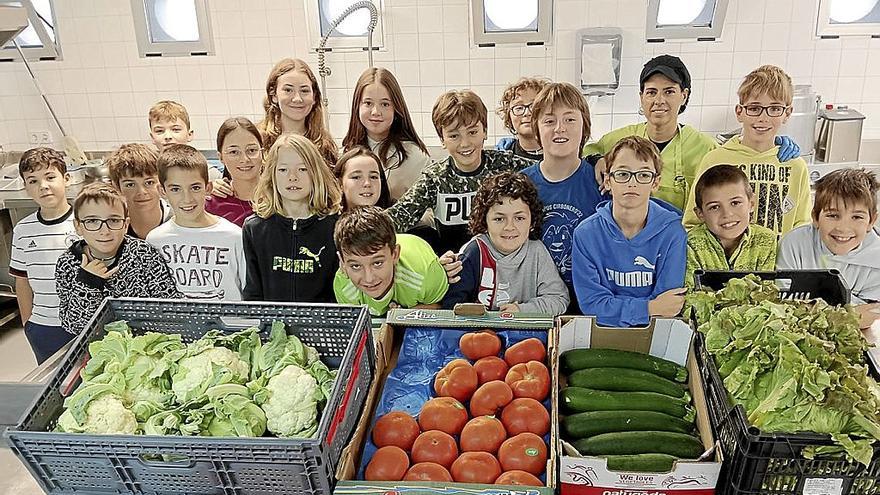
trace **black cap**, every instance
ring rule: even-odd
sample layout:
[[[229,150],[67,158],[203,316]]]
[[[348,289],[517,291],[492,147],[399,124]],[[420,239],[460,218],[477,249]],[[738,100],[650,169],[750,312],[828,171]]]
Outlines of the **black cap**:
[[[645,81],[655,74],[658,73],[662,74],[674,82],[678,83],[682,89],[691,89],[691,77],[686,67],[680,58],[670,55],[660,55],[648,61],[643,68],[640,77],[640,90],[643,90]]]

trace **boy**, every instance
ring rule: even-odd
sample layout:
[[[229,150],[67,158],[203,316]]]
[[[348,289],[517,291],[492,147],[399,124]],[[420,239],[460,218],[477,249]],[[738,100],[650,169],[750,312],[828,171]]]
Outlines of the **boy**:
[[[680,223],[680,216],[660,202],[650,199],[659,186],[662,164],[657,148],[648,139],[637,136],[628,136],[617,142],[605,157],[607,169],[606,188],[610,190],[612,199],[599,205],[597,212],[579,225],[574,231],[573,248],[573,283],[583,314],[596,316],[599,324],[609,326],[644,326],[652,316],[675,317],[683,306],[686,235]]]
[[[160,198],[157,162],[158,154],[148,146],[140,143],[123,144],[104,160],[108,166],[111,183],[119,190],[126,202],[131,214],[127,235],[144,240],[149,232],[169,219],[172,213],[170,208]]]
[[[432,208],[440,240],[435,248],[438,253],[450,250],[456,252],[470,238],[467,228],[472,199],[481,182],[491,174],[506,170],[520,170],[530,165],[530,161],[506,151],[483,150],[483,145],[487,137],[487,110],[480,97],[470,90],[453,90],[442,94],[434,105],[432,112],[432,121],[443,146],[449,153],[449,158],[429,165],[416,182],[398,202],[388,210],[398,232],[405,232],[415,227],[427,209]]]
[[[373,316],[384,316],[390,308],[437,308],[448,288],[446,273],[440,265],[436,255],[426,241],[414,235],[395,234],[394,226],[387,213],[376,207],[370,206],[356,209],[342,215],[336,223],[334,237],[340,267],[335,276],[334,289],[337,302],[344,304],[366,304]]]
[[[880,316],[877,312],[880,299],[880,239],[873,229],[877,219],[877,196],[880,185],[874,173],[860,169],[847,168],[834,171],[816,181],[815,200],[812,210],[812,223],[795,229],[781,239],[777,263],[777,269],[837,269],[852,291],[852,302],[861,316],[861,327],[866,328]]]
[[[720,148],[710,152],[704,157],[696,176],[697,180],[706,169],[721,163],[736,165],[745,172],[757,199],[755,210],[752,215],[752,222],[770,229],[780,236],[801,225],[810,223],[810,187],[806,162],[801,158],[796,158],[783,163],[777,157],[778,147],[774,144],[778,130],[788,119],[792,111],[793,88],[790,77],[780,68],[770,65],[764,65],[748,74],[740,86],[738,92],[740,102],[735,108],[737,120],[742,124],[742,135],[732,138]],[[684,225],[689,230],[699,222],[693,210],[695,206],[694,190],[691,190],[684,213]]]
[[[193,132],[190,127],[190,121],[188,113],[185,107],[179,103],[167,99],[156,103],[150,108],[148,116],[150,128],[150,136],[159,153],[171,144],[188,144],[193,139]]]
[[[25,152],[20,159],[19,172],[28,195],[39,207],[38,211],[22,219],[13,229],[11,258],[9,272],[15,279],[16,296],[26,336],[38,363],[42,363],[72,339],[73,335],[63,331],[59,317],[59,300],[54,281],[55,265],[59,257],[77,238],[72,215],[72,210],[66,198],[66,190],[69,180],[64,157],[60,152],[47,148],[35,148]]]
[[[774,271],[777,248],[777,234],[762,226],[750,223],[751,212],[754,208],[754,196],[747,177],[743,171],[734,165],[721,164],[707,169],[695,185],[695,213],[702,222],[688,231],[687,242],[686,283],[690,288],[695,284],[693,274],[696,269],[719,271]]]
[[[203,155],[192,147],[182,144],[173,144],[159,154],[158,171],[162,194],[169,203],[174,214],[172,218],[149,233],[146,240],[160,251],[171,269],[178,288],[189,298],[241,301],[241,290],[244,284],[246,267],[243,250],[241,228],[225,219],[205,212],[206,197],[211,191],[211,183],[208,179],[208,165]]]
[[[554,316],[564,313],[569,304],[569,291],[563,282],[545,245],[539,239],[543,212],[536,188],[524,174],[509,171],[490,176],[481,186],[474,199],[469,228],[476,236],[462,248],[463,268],[460,281],[452,285],[443,300],[443,307],[452,310],[457,303],[479,302],[492,311],[538,313]]]
[[[77,335],[83,330],[106,297],[179,298],[183,296],[175,285],[170,270],[159,252],[147,242],[124,235],[129,224],[127,203],[117,190],[104,183],[93,183],[83,188],[75,200],[73,207],[76,229],[82,239],[72,244],[70,248],[59,257],[55,271],[56,289],[60,299],[60,317],[62,326],[67,332]]]
[[[594,213],[601,199],[593,166],[579,155],[590,135],[591,121],[586,101],[579,90],[569,83],[548,83],[537,95],[532,106],[533,121],[536,126],[538,141],[543,149],[543,160],[522,172],[534,182],[543,205],[543,226],[541,236],[555,263],[560,275],[573,296],[571,251],[572,233],[579,224]],[[579,314],[576,298],[572,296],[568,314]]]

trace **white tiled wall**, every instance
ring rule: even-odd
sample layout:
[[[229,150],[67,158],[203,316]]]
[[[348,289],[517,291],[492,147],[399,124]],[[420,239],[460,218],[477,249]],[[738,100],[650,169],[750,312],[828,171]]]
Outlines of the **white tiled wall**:
[[[682,57],[693,76],[692,100],[682,120],[711,133],[736,127],[733,110],[740,78],[761,63],[781,65],[799,84],[811,83],[826,102],[848,104],[866,114],[865,138],[880,138],[880,40],[863,37],[832,40],[813,39],[816,0],[730,0],[727,21],[720,42],[671,42],[652,44],[644,43],[646,0],[555,0],[554,43],[547,47],[503,46],[479,49],[470,45],[468,0],[384,0],[385,49],[375,54],[375,64],[391,69],[401,82],[415,122],[428,145],[439,144],[429,116],[434,99],[445,89],[470,87],[483,98],[492,111],[505,84],[522,75],[545,75],[558,80],[575,81],[574,32],[581,27],[618,26],[624,30],[622,85],[617,96],[591,101],[595,135],[638,120],[638,74],[645,60],[665,52]],[[316,57],[310,51],[305,4],[308,0],[212,0],[209,5],[216,46],[215,57],[139,59],[129,2],[121,0],[59,0],[55,2],[64,60],[33,63],[42,86],[69,132],[77,137],[85,149],[109,149],[123,142],[148,140],[147,108],[159,99],[177,99],[189,109],[198,147],[210,150],[218,124],[231,115],[261,118],[266,75],[275,61],[288,55],[307,59],[317,74]],[[28,131],[48,130],[60,137],[22,63],[0,63],[0,143],[8,150],[29,148]],[[327,81],[332,133],[338,140],[345,134],[353,82],[367,66],[366,53],[328,53],[327,59],[332,74]],[[506,133],[498,119],[490,117],[490,143]]]

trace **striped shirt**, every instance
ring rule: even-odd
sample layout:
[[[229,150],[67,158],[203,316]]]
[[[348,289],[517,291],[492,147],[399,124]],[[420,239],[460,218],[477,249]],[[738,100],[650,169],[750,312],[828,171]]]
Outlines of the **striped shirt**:
[[[33,303],[32,314],[29,321],[38,324],[50,326],[60,326],[59,313],[59,300],[56,290],[55,272],[57,259],[80,237],[75,232],[73,211],[72,207],[66,215],[53,220],[47,221],[43,219],[38,211],[22,219],[13,229],[12,248],[9,273],[15,277],[27,278],[33,292]]]

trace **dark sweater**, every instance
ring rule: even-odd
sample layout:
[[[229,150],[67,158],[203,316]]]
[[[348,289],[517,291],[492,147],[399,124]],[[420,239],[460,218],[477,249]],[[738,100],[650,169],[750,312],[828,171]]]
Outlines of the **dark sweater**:
[[[246,282],[243,292],[243,300],[335,303],[333,283],[338,264],[333,234],[338,215],[322,217],[314,216],[304,219],[295,220],[276,214],[265,219],[255,216],[248,218],[243,225],[243,245],[247,268]]]

